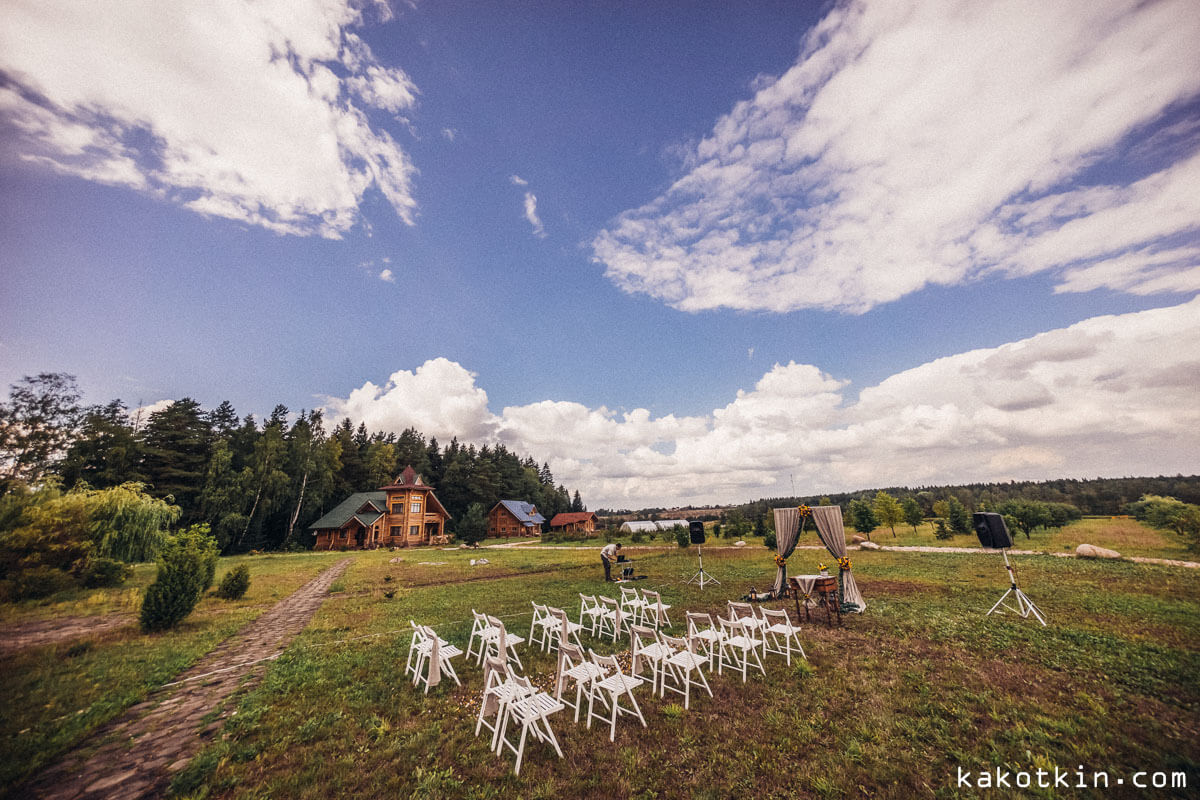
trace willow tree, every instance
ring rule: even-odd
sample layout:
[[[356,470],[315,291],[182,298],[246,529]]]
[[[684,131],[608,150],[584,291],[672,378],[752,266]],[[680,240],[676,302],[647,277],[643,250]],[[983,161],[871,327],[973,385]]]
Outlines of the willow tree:
[[[82,489],[89,518],[88,528],[95,555],[130,562],[142,562],[154,559],[165,541],[167,529],[180,518],[180,508],[146,494],[145,485],[140,483],[126,483],[106,489]]]

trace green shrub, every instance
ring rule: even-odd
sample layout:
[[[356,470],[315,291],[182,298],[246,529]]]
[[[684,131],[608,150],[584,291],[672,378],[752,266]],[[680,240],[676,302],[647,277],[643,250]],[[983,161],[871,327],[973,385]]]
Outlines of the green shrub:
[[[631,543],[641,543],[645,541],[646,537],[645,532],[640,530],[634,530],[631,535]]]
[[[773,551],[777,549],[777,537],[775,531],[768,531],[764,536],[763,543],[766,548]]]
[[[68,572],[48,566],[41,565],[30,567],[13,575],[8,579],[0,582],[0,600],[11,601],[22,599],[46,597],[75,586],[75,580]]]
[[[147,632],[160,631],[174,627],[192,611],[203,593],[211,583],[215,570],[218,548],[216,541],[205,530],[208,526],[194,526],[167,539],[160,552],[156,580],[147,588],[143,601],[140,617],[142,629]]]
[[[113,587],[122,585],[132,573],[132,566],[111,558],[98,557],[89,559],[86,563],[81,576],[83,585],[88,588]]]
[[[942,518],[937,518],[934,523],[935,527],[935,537],[940,540],[946,540],[952,538],[953,533],[947,525],[946,520]]]
[[[241,564],[227,572],[221,581],[216,593],[221,599],[236,600],[242,598],[248,590],[250,583],[250,572],[247,564]]]
[[[687,548],[690,544],[690,533],[688,528],[683,526],[675,526],[673,530],[674,532],[674,537],[678,547],[683,548]]]

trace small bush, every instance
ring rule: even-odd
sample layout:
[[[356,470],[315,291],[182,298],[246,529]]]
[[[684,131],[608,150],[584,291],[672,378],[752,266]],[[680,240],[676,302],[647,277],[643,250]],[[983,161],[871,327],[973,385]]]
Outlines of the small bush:
[[[940,540],[946,540],[952,538],[953,533],[947,525],[946,520],[941,518],[935,519],[935,537]]]
[[[30,598],[43,598],[75,586],[75,581],[69,573],[49,566],[41,565],[28,568],[14,575],[9,579],[0,582],[0,600],[9,601]]]
[[[681,548],[687,548],[690,544],[690,532],[688,528],[681,526],[675,526],[674,531],[674,536],[677,546]]]
[[[764,545],[767,549],[776,550],[777,546],[777,537],[775,531],[768,531],[764,536]]]
[[[250,573],[247,564],[240,564],[232,570],[228,571],[222,579],[216,593],[219,598],[230,600],[236,600],[242,598],[248,590],[250,583]]]
[[[635,530],[631,535],[631,543],[641,543],[645,541],[646,537],[645,532],[640,530]]]
[[[83,585],[88,588],[114,587],[122,585],[132,573],[132,566],[113,559],[100,557],[87,560],[81,577]]]
[[[166,630],[175,626],[191,612],[210,583],[215,570],[218,549],[216,541],[197,525],[167,539],[160,553],[156,580],[146,589],[140,616],[142,630],[149,632]]]

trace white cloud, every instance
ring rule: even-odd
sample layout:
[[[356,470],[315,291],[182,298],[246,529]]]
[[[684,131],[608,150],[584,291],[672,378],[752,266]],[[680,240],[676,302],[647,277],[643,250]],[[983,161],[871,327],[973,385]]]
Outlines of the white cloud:
[[[529,182],[518,175],[514,174],[509,177],[510,182],[514,185],[521,186],[527,186]]]
[[[387,132],[368,121],[371,108],[395,115],[413,106],[418,90],[403,71],[382,65],[352,29],[365,24],[359,5],[345,0],[292,0],[161,3],[142,0],[111,2],[48,0],[36,3],[0,3],[0,68],[11,83],[0,94],[0,114],[18,135],[16,147],[23,157],[89,180],[151,192],[202,213],[229,218],[288,234],[340,236],[358,220],[358,206],[368,188],[378,189],[405,222],[411,223],[416,206],[411,187],[413,169],[408,156]]]
[[[139,429],[143,428],[147,423],[151,415],[157,412],[165,409],[172,405],[175,401],[170,399],[164,399],[132,409],[128,412],[130,423],[134,425]]]
[[[537,213],[537,198],[533,193],[527,191],[524,195],[524,216],[531,225],[533,234],[542,239],[546,234],[542,223]]]
[[[776,80],[759,80],[753,99],[738,103],[688,155],[688,171],[654,201],[621,214],[593,240],[594,257],[617,285],[692,312],[720,307],[785,311],[809,307],[861,312],[933,284],[954,285],[991,273],[1015,275],[1066,269],[1061,290],[1078,291],[1101,287],[1135,292],[1186,291],[1195,286],[1194,260],[1156,261],[1148,274],[1144,258],[1196,239],[1200,226],[1200,159],[1194,122],[1162,126],[1165,113],[1195,99],[1200,88],[1194,42],[1200,41],[1200,19],[1191,0],[1108,0],[928,3],[901,1],[841,3],[805,38],[798,63]],[[1103,178],[1136,162],[1141,170],[1135,181]]]
[[[705,416],[655,418],[644,408],[621,413],[567,401],[542,401],[492,412],[472,373],[445,358],[429,361],[414,372],[396,372],[382,389],[370,383],[328,406],[331,419],[346,415],[375,429],[400,431],[411,425],[442,440],[496,441],[550,463],[556,477],[582,492],[591,507],[630,507],[736,501],[791,494],[790,474],[803,494],[876,487],[1016,479],[1194,472],[1200,445],[1200,406],[1194,399],[1200,380],[1200,297],[1181,305],[1131,314],[1098,317],[1006,345],[949,356],[898,373],[850,398],[848,383],[807,364],[776,364],[752,387]]]
[[[385,282],[395,283],[395,277],[391,269],[384,268],[379,274],[379,279]]]
[[[457,136],[457,131],[452,128],[444,128],[441,130],[441,134],[447,141],[454,142]]]

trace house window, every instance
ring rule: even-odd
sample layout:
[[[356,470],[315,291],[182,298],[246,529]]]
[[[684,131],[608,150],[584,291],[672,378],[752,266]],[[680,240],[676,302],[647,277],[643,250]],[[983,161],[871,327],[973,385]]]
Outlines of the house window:
[[[390,531],[390,535],[393,537],[400,537],[402,534],[402,526],[391,526]]]
[[[421,504],[418,499],[418,501],[414,501],[411,505],[410,510],[411,513],[416,514],[420,513],[421,509]]]
[[[410,537],[418,537],[420,532],[420,526],[414,525],[410,527],[409,533]]]

